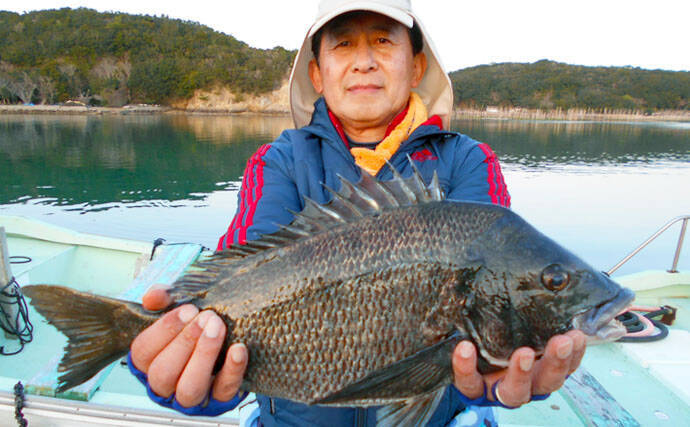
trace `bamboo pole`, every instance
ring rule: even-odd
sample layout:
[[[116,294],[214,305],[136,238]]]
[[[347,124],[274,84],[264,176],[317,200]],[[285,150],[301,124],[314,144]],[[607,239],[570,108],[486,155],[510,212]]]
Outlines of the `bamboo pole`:
[[[20,292],[17,285],[14,284],[6,288],[12,278],[6,235],[4,227],[0,227],[0,289],[3,289],[3,293],[15,296]],[[7,329],[11,331],[16,331],[18,325],[16,324],[18,311],[16,304],[4,303],[10,301],[5,297],[0,295],[0,304],[5,316],[0,316],[0,323]],[[6,338],[18,338],[16,335],[5,332]]]

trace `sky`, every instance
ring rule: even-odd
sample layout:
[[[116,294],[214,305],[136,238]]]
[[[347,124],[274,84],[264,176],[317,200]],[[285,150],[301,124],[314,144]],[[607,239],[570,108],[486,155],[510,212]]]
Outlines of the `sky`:
[[[686,0],[545,0],[412,0],[412,6],[430,35],[448,72],[481,64],[508,62],[531,62],[546,59],[573,64],[593,66],[631,66],[640,68],[690,71],[690,1]],[[259,48],[282,46],[288,49],[298,49],[316,14],[318,0],[180,1],[142,0],[52,0],[0,0],[0,9],[21,13],[30,11],[66,7],[86,7],[102,11],[112,11],[168,17],[198,22]]]

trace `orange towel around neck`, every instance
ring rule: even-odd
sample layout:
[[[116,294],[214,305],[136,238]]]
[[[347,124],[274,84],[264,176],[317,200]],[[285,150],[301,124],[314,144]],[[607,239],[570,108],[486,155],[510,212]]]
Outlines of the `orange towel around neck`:
[[[426,121],[428,117],[427,110],[420,97],[416,93],[412,92],[410,96],[407,114],[404,118],[373,150],[360,147],[351,148],[350,151],[358,165],[372,175],[376,175],[383,166],[392,156],[415,129]]]

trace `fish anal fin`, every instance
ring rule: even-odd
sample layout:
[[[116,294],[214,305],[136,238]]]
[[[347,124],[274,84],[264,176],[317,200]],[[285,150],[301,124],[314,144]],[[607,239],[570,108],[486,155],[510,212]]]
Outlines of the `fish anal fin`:
[[[417,426],[423,426],[427,425],[437,408],[444,395],[446,388],[441,387],[436,390],[428,394],[406,400],[398,403],[387,405],[377,410],[377,418],[376,427]]]
[[[421,395],[428,395],[449,384],[452,377],[451,357],[453,349],[463,336],[459,333],[454,333],[448,337],[408,357],[369,374],[360,380],[324,397],[313,402],[315,404],[332,405],[355,403],[359,401],[381,399],[393,400],[401,397],[401,391],[409,392],[410,400],[418,399]]]

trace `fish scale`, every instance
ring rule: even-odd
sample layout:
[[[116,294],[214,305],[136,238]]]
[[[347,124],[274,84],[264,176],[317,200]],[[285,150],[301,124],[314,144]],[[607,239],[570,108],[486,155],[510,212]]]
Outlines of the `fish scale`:
[[[419,277],[417,265],[377,273],[364,279],[358,278],[310,292],[295,299],[239,319],[231,333],[236,340],[246,344],[252,356],[252,364],[245,374],[246,386],[264,394],[307,401],[315,401],[371,372],[417,352],[423,344],[419,331],[419,324],[424,321],[429,303],[437,295],[429,278]],[[324,345],[319,351],[331,354],[333,360],[346,362],[337,377],[329,376],[328,364],[312,363],[316,358],[308,340],[290,339],[297,333],[304,335],[313,334],[323,340]],[[292,312],[293,329],[284,340],[273,325],[280,324],[283,312]],[[281,380],[281,372],[293,370],[296,375],[290,385]],[[415,310],[381,310],[382,307],[413,307]],[[325,323],[333,327],[318,331]],[[376,298],[376,304],[362,303]],[[359,345],[354,345],[354,337],[358,337]],[[262,351],[253,351],[261,345]],[[320,319],[319,323],[313,323],[313,319]],[[415,282],[418,286],[408,286]],[[289,357],[281,359],[286,353]]]
[[[378,425],[423,425],[430,419],[452,377],[451,352],[462,338],[471,340],[479,350],[478,369],[484,374],[504,367],[515,348],[528,345],[540,353],[549,337],[578,325],[593,335],[605,330],[608,337],[614,337],[617,326],[608,324],[633,298],[632,292],[619,286],[538,231],[509,209],[485,203],[443,200],[436,175],[427,189],[418,175],[404,179],[390,166],[395,179],[382,183],[364,172],[358,185],[341,179],[341,188],[324,207],[308,199],[291,224],[280,226],[276,232],[244,245],[236,245],[198,261],[173,287],[169,293],[176,302],[190,302],[201,309],[213,309],[226,322],[228,333],[219,361],[233,342],[246,343],[250,360],[240,389],[310,404],[337,406],[386,405],[377,411]],[[140,305],[50,285],[24,286],[23,290],[35,308],[69,338],[66,352],[60,364],[59,392],[84,382],[108,364],[126,354],[133,338],[160,315],[146,312]]]

